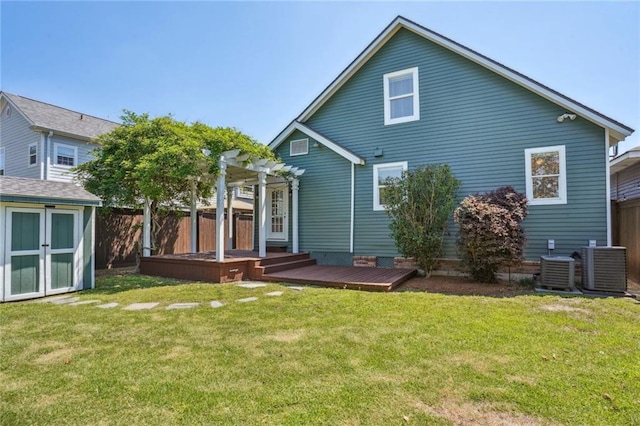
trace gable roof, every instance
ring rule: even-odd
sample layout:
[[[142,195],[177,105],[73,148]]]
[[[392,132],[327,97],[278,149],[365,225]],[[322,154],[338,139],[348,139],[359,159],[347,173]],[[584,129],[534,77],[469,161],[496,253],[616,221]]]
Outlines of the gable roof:
[[[365,160],[337,143],[299,122],[294,120],[289,126],[282,131],[280,133],[268,146],[273,150],[283,143],[295,130],[298,130],[314,139],[331,150],[354,164],[365,165]]]
[[[422,37],[470,60],[490,70],[564,108],[602,127],[610,129],[610,143],[616,143],[623,140],[635,130],[612,119],[500,63],[401,16],[397,16],[365,49],[296,119],[300,122],[305,122],[350,78],[401,29],[406,29]]]
[[[53,131],[58,134],[72,137],[84,140],[91,140],[102,134],[107,133],[119,126],[118,123],[67,109],[39,101],[5,92],[0,92],[0,96],[5,99],[16,109],[20,112],[31,125],[32,130],[39,131]]]
[[[0,201],[24,202],[50,204],[89,205],[100,206],[101,202],[100,198],[87,191],[82,187],[70,182],[60,182],[26,178],[0,176]]]

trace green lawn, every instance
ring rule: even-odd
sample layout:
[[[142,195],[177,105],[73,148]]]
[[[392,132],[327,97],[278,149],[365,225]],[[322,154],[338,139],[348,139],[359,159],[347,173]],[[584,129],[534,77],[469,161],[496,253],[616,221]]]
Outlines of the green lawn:
[[[187,284],[141,276],[118,276],[100,279],[96,290],[80,293],[81,300],[95,299],[125,305],[134,302],[161,302],[159,307],[149,311],[102,310],[90,305],[70,306],[28,302],[0,305],[0,424],[244,424],[391,424],[545,424],[640,425],[640,304],[630,299],[597,299],[531,295],[506,298],[448,296],[422,293],[369,293],[345,290],[306,288],[301,293],[276,284],[254,290],[228,285]],[[174,302],[203,302],[197,309],[167,311],[163,308]],[[236,303],[237,298],[259,296],[256,302]],[[209,307],[211,299],[227,303],[217,310]],[[282,297],[265,297],[265,292],[284,290]]]

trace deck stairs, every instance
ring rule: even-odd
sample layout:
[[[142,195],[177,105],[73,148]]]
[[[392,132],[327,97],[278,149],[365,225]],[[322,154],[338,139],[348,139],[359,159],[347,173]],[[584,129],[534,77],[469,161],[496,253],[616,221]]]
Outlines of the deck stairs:
[[[269,257],[257,260],[253,266],[253,277],[256,279],[262,279],[274,273],[310,266],[316,265],[317,263],[315,259],[311,259],[309,253],[299,253],[281,257]]]

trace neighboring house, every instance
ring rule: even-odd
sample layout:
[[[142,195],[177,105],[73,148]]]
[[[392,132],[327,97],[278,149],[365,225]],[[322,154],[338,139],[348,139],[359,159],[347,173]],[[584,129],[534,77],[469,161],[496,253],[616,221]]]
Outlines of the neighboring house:
[[[640,145],[616,157],[610,161],[611,182],[611,197],[613,208],[612,222],[613,234],[613,244],[627,247],[628,275],[633,281],[640,282]]]
[[[71,168],[91,159],[90,152],[98,146],[92,142],[97,136],[111,131],[119,125],[117,123],[6,92],[0,92],[0,175],[57,181],[70,181],[74,178],[69,172]]]
[[[19,300],[69,292],[94,287],[94,237],[95,207],[102,205],[100,199],[73,183],[47,181],[36,179],[0,176],[0,234],[2,238],[0,244],[0,301]]]
[[[595,239],[600,246],[611,244],[608,149],[631,134],[632,129],[460,44],[402,17],[398,17],[295,119],[269,145],[284,162],[306,170],[299,180],[298,234],[300,248],[325,264],[349,264],[360,261],[360,256],[372,256],[379,266],[391,266],[398,253],[388,227],[389,221],[381,195],[385,177],[400,177],[404,170],[431,163],[448,163],[462,184],[459,198],[510,184],[529,198],[529,215],[524,223],[528,239],[525,258],[534,261],[547,252],[548,239],[555,240],[555,255],[568,255]],[[289,188],[277,184],[267,188],[268,245],[291,246],[292,228]],[[456,227],[452,224],[446,243],[445,257],[455,258]]]

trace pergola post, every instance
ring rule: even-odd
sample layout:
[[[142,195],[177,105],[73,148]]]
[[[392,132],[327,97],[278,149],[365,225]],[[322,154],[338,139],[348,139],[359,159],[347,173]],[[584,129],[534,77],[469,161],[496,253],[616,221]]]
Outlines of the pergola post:
[[[193,180],[191,190],[191,204],[190,208],[191,228],[190,245],[190,249],[191,253],[197,253],[197,244],[198,226],[197,205],[196,186],[196,182],[197,181]]]
[[[232,251],[233,247],[234,221],[233,218],[233,207],[234,189],[230,187],[227,190],[227,213],[228,231],[227,235],[228,239],[227,244],[227,249]]]
[[[142,253],[143,257],[149,257],[151,254],[151,215],[150,202],[148,198],[145,198],[143,210],[143,248]]]
[[[293,179],[292,182],[292,251],[294,254],[299,252],[298,227],[298,206],[299,184],[299,179]]]
[[[217,198],[216,211],[216,261],[221,263],[224,259],[224,198],[226,190],[226,169],[227,165],[224,157],[221,157],[219,163],[219,173],[217,181],[216,194]]]
[[[262,171],[258,173],[259,181],[259,188],[258,192],[259,202],[259,211],[258,220],[259,226],[259,243],[258,245],[259,257],[266,257],[266,172]]]

